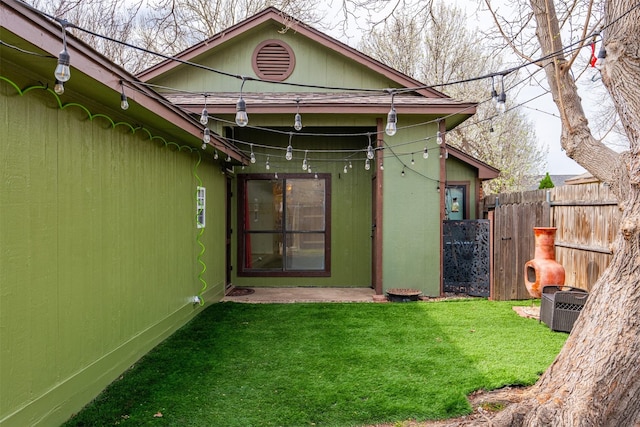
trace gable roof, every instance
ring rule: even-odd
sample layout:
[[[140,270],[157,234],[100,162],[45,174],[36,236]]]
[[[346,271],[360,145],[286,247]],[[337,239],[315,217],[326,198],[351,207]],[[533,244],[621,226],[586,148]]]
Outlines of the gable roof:
[[[269,21],[273,21],[285,28],[302,35],[384,76],[398,84],[398,87],[408,88],[421,87],[426,85],[388,66],[320,31],[296,19],[273,7],[269,7],[255,15],[189,48],[175,56],[180,61],[166,60],[138,74],[138,78],[144,81],[148,81],[169,71],[181,65],[183,61],[193,61],[210,50],[228,41],[233,38],[259,26]],[[415,92],[427,97],[449,98],[444,94],[432,88],[417,89]]]
[[[80,96],[110,110],[110,114],[126,117],[127,122],[148,124],[152,127],[193,146],[200,146],[203,132],[201,124],[194,118],[169,102],[159,94],[146,86],[124,69],[113,63],[84,42],[67,33],[66,37],[68,50],[71,58],[72,77],[65,85],[65,98]],[[20,1],[12,0],[3,0],[0,6],[0,25],[3,43],[0,47],[0,57],[22,67],[39,76],[46,76],[45,82],[50,81],[53,85],[55,62],[62,45],[60,24],[46,17],[37,10]],[[238,160],[245,158],[232,145],[213,134],[211,138],[219,150]],[[124,114],[118,107],[123,84],[131,107]],[[18,46],[22,49],[41,54],[45,57],[24,54],[10,46]]]
[[[481,180],[489,180],[498,177],[500,170],[489,165],[485,163],[454,147],[447,145],[446,147],[449,155],[454,157],[478,169],[478,178]]]

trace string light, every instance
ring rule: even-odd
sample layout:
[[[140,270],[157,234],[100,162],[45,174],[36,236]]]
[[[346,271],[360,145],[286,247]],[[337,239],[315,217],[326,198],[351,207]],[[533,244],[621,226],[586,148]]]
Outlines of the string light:
[[[65,89],[64,87],[64,83],[56,79],[54,87],[54,92],[58,95],[60,95],[64,94]]]
[[[404,165],[401,173],[401,177],[405,177],[405,167]]]
[[[214,160],[218,160],[219,156],[217,149],[215,149],[214,152]]]
[[[308,168],[307,156],[308,150],[305,150],[305,153],[302,165],[302,170],[307,170]]]
[[[300,98],[296,98],[297,111],[294,118],[294,130],[299,131],[303,128],[302,123],[301,116],[299,112],[299,106]]]
[[[505,76],[503,75],[502,74],[501,83],[501,92],[498,98],[496,106],[498,113],[502,114],[505,113],[506,109],[506,95],[504,87],[504,80]]]
[[[439,129],[436,133],[436,141],[438,145],[442,145],[443,143],[443,138],[442,133]]]
[[[210,129],[207,127],[204,128],[203,137],[203,143],[201,148],[204,150],[209,142],[210,142]],[[214,155],[214,159],[217,159],[217,150]]]
[[[253,144],[251,144],[250,147],[251,152],[250,155],[250,162],[253,164],[257,163],[256,162],[256,157],[253,150]]]
[[[388,114],[387,119],[387,123],[385,129],[386,134],[390,136],[394,136],[397,131],[397,114],[394,105],[394,100],[395,92],[390,90],[391,94],[391,108]]]
[[[343,168],[343,173],[346,174],[348,173],[348,166],[346,162],[345,161],[344,170]]]
[[[268,155],[267,157],[265,166],[266,170],[270,170],[270,166],[269,157]]]
[[[127,98],[127,97],[124,91],[124,84],[122,80],[120,81],[121,87],[121,101],[120,106],[122,110],[126,110],[129,108],[129,104]]]
[[[67,24],[63,22],[62,27],[62,36],[63,48],[58,57],[57,65],[55,69],[54,73],[56,80],[63,83],[67,82],[70,78],[70,56],[67,50],[66,35],[66,28]]]
[[[291,144],[292,138],[292,133],[290,133],[289,136],[289,143],[286,150],[285,159],[288,161],[292,160],[293,156],[292,151],[292,142]]]
[[[208,95],[206,92],[204,95],[204,107],[202,111],[200,119],[200,123],[203,125],[207,125],[209,119],[207,107],[207,101]]]
[[[369,159],[370,160],[374,158],[374,153],[372,145],[371,136],[369,133],[368,135],[369,143],[366,152],[367,159]]]
[[[491,92],[491,98],[493,101],[495,106],[497,104],[498,100],[498,94],[495,88],[495,81],[494,76],[491,76],[492,91]]]
[[[384,170],[384,166],[382,162],[380,164],[380,170],[384,171],[382,170]]]
[[[415,153],[411,153],[411,165],[415,165],[414,154]]]
[[[242,76],[242,82],[240,92],[240,96],[237,102],[236,107],[236,114],[235,121],[238,126],[243,127],[247,126],[248,122],[248,116],[246,110],[246,103],[242,97],[243,89],[246,79]]]
[[[368,157],[365,161],[365,170],[370,170],[370,160]]]
[[[601,44],[594,67],[598,69],[599,70],[601,70],[605,64],[606,60],[606,56],[607,56],[605,47],[604,46],[604,40]]]
[[[425,144],[425,147],[423,153],[423,159],[428,159],[429,155],[427,146]]]

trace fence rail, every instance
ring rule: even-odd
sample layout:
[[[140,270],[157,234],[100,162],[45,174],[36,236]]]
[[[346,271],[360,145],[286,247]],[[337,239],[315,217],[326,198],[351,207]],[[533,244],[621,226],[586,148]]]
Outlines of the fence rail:
[[[610,247],[617,233],[621,214],[615,197],[606,185],[598,183],[569,185],[546,190],[537,190],[527,192],[489,195],[480,201],[480,211],[493,220],[493,251],[492,298],[498,300],[526,299],[530,297],[524,285],[524,264],[534,256],[533,226],[556,226],[556,260],[564,266],[566,275],[565,284],[589,290],[611,261],[612,253]]]

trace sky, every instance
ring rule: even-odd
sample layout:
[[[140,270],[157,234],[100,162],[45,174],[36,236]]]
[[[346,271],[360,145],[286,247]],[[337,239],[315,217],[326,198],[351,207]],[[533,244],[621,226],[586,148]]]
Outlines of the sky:
[[[540,147],[548,151],[546,168],[542,172],[548,172],[552,175],[578,175],[586,172],[584,168],[568,157],[562,149],[560,144],[561,126],[558,110],[550,94],[541,95],[542,91],[539,87],[529,86],[521,90],[517,97],[516,103],[522,103],[530,100],[538,96],[540,97],[531,102],[527,102],[525,107],[520,107],[524,113],[534,125],[537,140]],[[458,5],[465,10],[468,17],[474,17],[467,22],[475,22],[480,28],[486,28],[492,25],[491,17],[477,12],[476,1],[466,0],[454,0]],[[354,35],[347,43],[357,48],[357,35]],[[502,0],[494,0],[493,4],[498,4]],[[344,39],[338,35],[332,34],[335,38]],[[588,95],[581,94],[588,101]],[[584,109],[589,110],[588,103]],[[340,15],[335,17],[340,20]],[[339,8],[331,8],[335,11]]]

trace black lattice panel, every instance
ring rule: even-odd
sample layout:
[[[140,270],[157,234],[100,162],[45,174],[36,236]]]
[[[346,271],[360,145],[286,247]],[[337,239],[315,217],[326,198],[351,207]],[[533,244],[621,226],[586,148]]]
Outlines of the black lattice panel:
[[[451,293],[462,293],[474,296],[489,296],[490,287],[489,276],[490,255],[489,246],[489,220],[464,220],[462,221],[444,221],[443,227],[444,253],[444,292]]]

